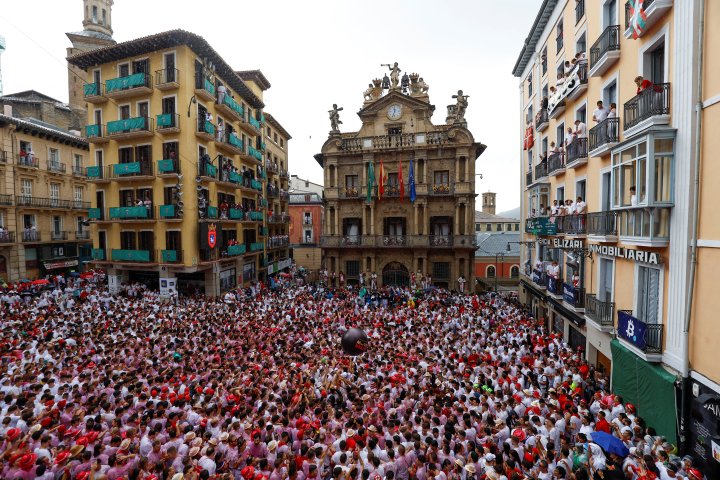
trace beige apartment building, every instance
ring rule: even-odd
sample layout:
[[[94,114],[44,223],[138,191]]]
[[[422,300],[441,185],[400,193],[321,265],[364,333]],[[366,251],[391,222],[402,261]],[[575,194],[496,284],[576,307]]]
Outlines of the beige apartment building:
[[[521,295],[537,316],[547,321],[547,328],[583,352],[589,362],[610,376],[613,389],[638,408],[638,414],[700,463],[710,479],[720,476],[717,462],[711,462],[711,437],[719,434],[714,409],[720,402],[720,369],[714,359],[720,330],[714,317],[720,305],[715,289],[715,273],[720,262],[715,194],[717,135],[720,83],[717,78],[719,34],[714,28],[720,21],[720,5],[709,0],[623,2],[616,0],[548,0],[543,3],[512,71],[519,79],[519,122],[524,134],[518,145],[522,168],[524,241],[522,250]]]

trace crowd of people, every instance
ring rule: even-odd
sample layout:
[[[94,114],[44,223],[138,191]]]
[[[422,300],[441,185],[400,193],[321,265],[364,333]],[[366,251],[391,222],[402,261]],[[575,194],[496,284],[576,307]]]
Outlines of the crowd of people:
[[[458,480],[623,478],[633,480],[677,478],[704,480],[689,457],[683,458],[638,415],[634,406],[608,391],[607,380],[517,303],[498,296],[459,295],[440,289],[383,288],[369,292],[315,285],[241,289],[224,300],[185,296],[170,304],[142,285],[129,285],[116,295],[96,283],[76,281],[83,293],[70,304],[53,288],[22,302],[0,297],[2,355],[0,449],[2,479],[143,480],[221,479],[252,480]],[[370,340],[365,354],[348,357],[338,345],[342,335],[350,326],[364,329]],[[629,450],[625,456],[603,450],[592,438],[598,432],[610,433]]]

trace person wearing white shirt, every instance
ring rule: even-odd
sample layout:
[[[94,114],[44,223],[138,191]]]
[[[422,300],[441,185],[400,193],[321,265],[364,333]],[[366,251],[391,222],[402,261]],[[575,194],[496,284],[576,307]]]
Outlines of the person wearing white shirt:
[[[575,121],[575,126],[576,128],[574,132],[578,139],[579,138],[586,138],[587,136],[587,128],[585,123],[578,119],[576,120]]]
[[[601,100],[597,102],[597,108],[594,110],[592,118],[594,122],[599,123],[603,121],[607,118],[609,114],[609,110],[604,107]]]

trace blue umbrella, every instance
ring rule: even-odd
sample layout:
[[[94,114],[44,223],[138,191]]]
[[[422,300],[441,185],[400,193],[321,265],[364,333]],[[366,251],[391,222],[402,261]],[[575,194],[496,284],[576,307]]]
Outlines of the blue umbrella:
[[[592,441],[601,447],[606,452],[615,454],[621,457],[627,457],[629,454],[629,450],[620,439],[604,432],[599,431],[597,432],[592,432],[591,437]]]

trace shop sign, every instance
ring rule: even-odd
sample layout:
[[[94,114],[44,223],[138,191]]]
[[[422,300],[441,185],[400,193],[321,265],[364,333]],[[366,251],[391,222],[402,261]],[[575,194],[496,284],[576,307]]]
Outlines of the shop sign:
[[[44,268],[48,270],[55,269],[71,267],[76,266],[79,264],[77,259],[73,260],[54,262],[44,262]]]
[[[643,250],[631,249],[628,248],[604,245],[591,244],[589,247],[590,252],[591,252],[603,255],[629,259],[634,261],[656,265],[660,265],[660,255],[657,253]]]
[[[290,267],[292,263],[292,260],[289,258],[279,261],[278,264],[278,270],[282,270],[282,269]]]
[[[552,239],[542,239],[538,240],[538,244],[549,246],[553,248],[558,248],[562,249],[575,250],[584,249],[584,244],[583,240],[579,239],[557,238]]]
[[[646,340],[645,336],[646,332],[646,324],[634,317],[624,312],[620,311],[618,313],[618,318],[617,335],[642,351],[644,351],[646,347]]]

